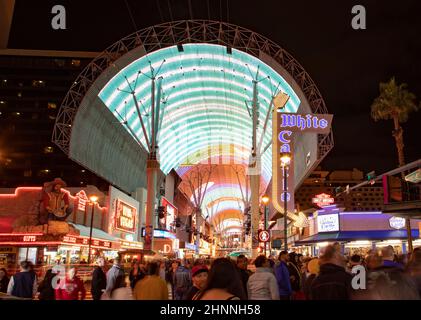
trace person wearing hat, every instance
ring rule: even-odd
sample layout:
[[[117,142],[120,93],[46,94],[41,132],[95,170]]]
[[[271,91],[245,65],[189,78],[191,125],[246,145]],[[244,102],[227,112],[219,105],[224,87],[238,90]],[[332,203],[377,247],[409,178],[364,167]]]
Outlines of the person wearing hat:
[[[307,265],[308,274],[306,279],[303,285],[303,289],[304,293],[306,299],[309,300],[311,299],[311,286],[315,278],[316,278],[320,271],[319,259],[317,258],[313,258],[315,259],[310,260]]]
[[[192,268],[192,278],[193,286],[184,294],[183,299],[184,300],[192,300],[195,295],[205,287],[207,281],[209,269],[204,265],[197,265]]]
[[[66,184],[61,178],[57,178],[52,182],[46,185],[47,188],[51,186],[51,191],[47,192],[44,192],[43,199],[43,205],[45,209],[48,214],[48,220],[65,220],[70,213],[68,209],[69,207],[69,198],[68,193],[61,191],[61,188],[66,186]]]

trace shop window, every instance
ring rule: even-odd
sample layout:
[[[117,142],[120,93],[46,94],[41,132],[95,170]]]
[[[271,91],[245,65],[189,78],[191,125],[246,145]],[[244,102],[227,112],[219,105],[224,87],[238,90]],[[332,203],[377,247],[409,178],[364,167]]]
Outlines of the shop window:
[[[56,109],[57,107],[56,103],[50,102],[48,102],[48,109]]]
[[[34,248],[19,248],[18,259],[19,262],[26,260],[31,261],[34,265],[37,263],[36,259],[37,249],[36,247]]]

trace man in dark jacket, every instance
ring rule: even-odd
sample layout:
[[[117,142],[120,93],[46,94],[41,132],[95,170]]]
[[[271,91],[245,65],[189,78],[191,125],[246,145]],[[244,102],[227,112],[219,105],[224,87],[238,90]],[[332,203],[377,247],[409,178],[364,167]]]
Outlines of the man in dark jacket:
[[[248,269],[248,260],[246,256],[242,254],[237,257],[237,266],[243,286],[245,292],[247,293],[247,284],[250,274],[249,270]]]
[[[288,270],[287,263],[289,259],[288,252],[286,251],[281,251],[279,255],[280,264],[276,267],[275,272],[276,279],[278,284],[280,300],[289,300],[291,299],[292,291],[290,279],[290,275]]]
[[[182,300],[184,295],[191,287],[192,286],[191,273],[189,269],[185,267],[184,263],[182,263],[177,269],[175,273],[174,280],[174,290],[175,300]]]
[[[351,296],[352,290],[351,283],[352,279],[352,275],[346,272],[345,267],[345,260],[335,246],[327,246],[323,255],[320,259],[320,272],[311,285],[310,291],[312,300],[349,300]]]
[[[100,300],[102,295],[106,288],[106,276],[103,270],[105,263],[104,258],[100,257],[97,260],[97,267],[94,269],[92,277],[91,290],[93,300]]]
[[[8,287],[7,294],[22,298],[27,298],[32,299],[35,295],[37,291],[37,278],[35,273],[33,270],[31,262],[27,261],[22,261],[20,264],[21,271],[17,273],[10,279]]]

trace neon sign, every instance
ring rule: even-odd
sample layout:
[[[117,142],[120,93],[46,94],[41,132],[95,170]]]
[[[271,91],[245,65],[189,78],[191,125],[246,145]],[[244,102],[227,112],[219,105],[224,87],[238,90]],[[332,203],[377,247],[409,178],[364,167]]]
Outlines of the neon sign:
[[[136,216],[137,212],[136,208],[133,207],[123,202],[119,199],[116,200],[115,224],[116,229],[126,232],[133,233],[135,233],[136,227]]]
[[[163,224],[164,225],[166,230],[171,230],[173,229],[172,226],[175,219],[177,215],[177,208],[173,205],[165,198],[163,196],[162,201],[162,206],[165,206],[166,208],[166,214],[164,218]]]
[[[398,229],[398,230],[404,228],[406,226],[406,222],[404,218],[398,217],[393,217],[389,219],[389,224],[391,228]]]
[[[273,110],[272,125],[272,167],[273,177],[272,186],[272,202],[275,209],[279,212],[284,212],[284,203],[287,202],[287,215],[289,219],[293,220],[296,227],[305,227],[307,224],[307,219],[302,219],[302,216],[295,214],[294,188],[294,138],[296,133],[306,133],[329,134],[333,116],[328,114],[307,114],[285,113],[278,112],[278,108],[282,108],[287,102],[289,97],[281,93],[284,104],[279,106]],[[291,161],[285,168],[281,166],[280,153],[287,153],[291,154]],[[287,185],[284,182],[284,175],[286,175]]]
[[[321,208],[325,206],[330,205],[334,203],[334,201],[333,197],[327,194],[323,193],[318,195],[317,195],[312,199],[312,203],[317,205],[317,206]]]
[[[339,231],[339,214],[329,214],[325,215],[318,215],[317,218],[318,233],[329,232],[335,232]]]
[[[89,200],[84,190],[82,190],[76,194],[76,196],[78,200],[78,210],[83,211],[85,211],[86,207],[86,204],[88,201]]]
[[[23,242],[36,242],[36,236],[30,235],[25,236],[23,238]]]

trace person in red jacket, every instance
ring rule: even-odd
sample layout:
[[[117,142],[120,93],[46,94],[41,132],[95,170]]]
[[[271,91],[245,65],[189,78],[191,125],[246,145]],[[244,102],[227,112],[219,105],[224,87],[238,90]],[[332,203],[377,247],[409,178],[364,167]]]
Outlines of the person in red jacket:
[[[72,267],[68,271],[66,277],[60,281],[58,287],[55,292],[56,300],[84,300],[86,295],[86,291],[82,280],[77,276],[77,272],[76,268]]]

